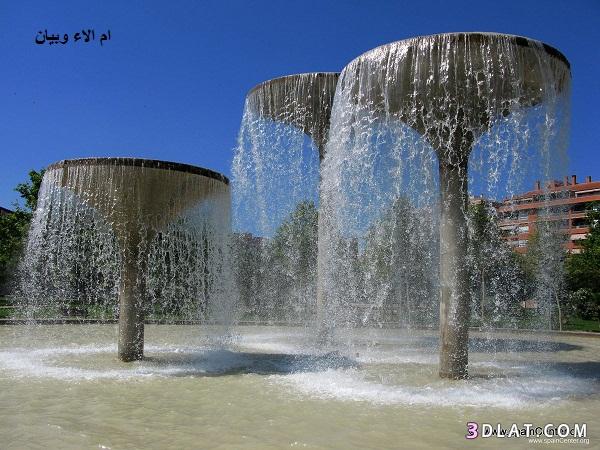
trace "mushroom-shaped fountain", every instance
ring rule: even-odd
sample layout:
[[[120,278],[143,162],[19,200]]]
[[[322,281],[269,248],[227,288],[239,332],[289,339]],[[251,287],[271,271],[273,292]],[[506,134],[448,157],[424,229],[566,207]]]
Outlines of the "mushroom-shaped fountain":
[[[188,210],[210,201],[227,216],[229,207],[229,182],[225,176],[207,169],[178,163],[132,158],[88,158],[61,161],[51,165],[47,170],[43,179],[42,194],[58,189],[67,192],[81,203],[94,210],[111,228],[119,247],[121,264],[118,290],[119,304],[119,329],[118,356],[124,362],[143,358],[144,336],[144,314],[147,254],[155,236]],[[40,205],[44,208],[60,208],[42,198]],[[212,214],[209,208],[206,214]]]
[[[334,72],[318,72],[289,75],[269,80],[259,84],[248,92],[246,102],[247,111],[258,116],[289,125],[301,130],[312,139],[319,152],[319,160],[323,161],[329,131],[331,111],[339,74]],[[320,282],[323,278],[320,274],[322,270],[321,257],[317,264],[317,289],[316,322],[319,327],[323,327],[324,291]],[[322,228],[321,215],[319,215],[319,235]]]
[[[273,79],[260,83],[249,91],[247,95],[247,107],[258,116],[291,125],[301,130],[311,137],[319,151],[319,158],[323,160],[329,127],[331,110],[339,73],[327,72],[317,72],[289,75]]]
[[[542,104],[555,105],[563,94],[568,96],[570,84],[570,67],[566,58],[556,49],[540,42],[519,36],[477,32],[473,33],[451,33],[413,38],[384,45],[367,52],[350,63],[340,75],[338,90],[356,108],[362,108],[376,118],[403,122],[424,137],[437,154],[440,180],[440,366],[440,377],[463,378],[467,376],[469,311],[470,307],[469,266],[467,259],[467,231],[466,210],[468,199],[468,162],[474,143],[496,123],[516,111]],[[330,138],[332,144],[338,98],[336,94]]]

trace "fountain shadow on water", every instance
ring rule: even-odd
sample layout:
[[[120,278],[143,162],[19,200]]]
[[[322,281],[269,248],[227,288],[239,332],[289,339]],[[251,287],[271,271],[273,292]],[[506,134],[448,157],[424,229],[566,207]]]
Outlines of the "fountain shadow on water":
[[[547,367],[551,370],[576,378],[591,380],[596,382],[600,382],[600,362],[586,361],[581,362],[551,362]]]
[[[552,341],[493,337],[469,337],[468,343],[470,352],[479,353],[493,353],[532,352],[536,353],[545,352],[576,351],[584,347],[568,343]],[[406,340],[405,346],[412,349],[419,350],[427,349],[437,351],[440,339],[436,336],[425,336]]]
[[[469,350],[472,352],[496,353],[521,352],[552,352],[582,350],[581,346],[562,342],[546,341],[540,341],[520,339],[506,338],[487,338],[471,337],[469,340]]]
[[[189,353],[147,356],[141,364],[150,364],[160,369],[177,368],[169,375],[177,377],[211,377],[247,374],[270,375],[282,375],[303,372],[317,372],[331,369],[354,368],[359,367],[357,362],[337,352],[331,352],[321,355],[301,354],[260,353],[225,350],[210,350],[200,353]]]

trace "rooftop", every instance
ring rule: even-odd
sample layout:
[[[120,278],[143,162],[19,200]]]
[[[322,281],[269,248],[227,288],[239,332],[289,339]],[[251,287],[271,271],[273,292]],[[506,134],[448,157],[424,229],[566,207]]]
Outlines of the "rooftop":
[[[553,180],[547,183],[546,188],[542,190],[542,185],[539,180],[535,182],[533,190],[514,196],[512,199],[517,199],[529,197],[534,195],[538,195],[543,191],[555,192],[562,191],[576,191],[600,188],[600,181],[592,181],[592,176],[586,176],[584,182],[578,182],[576,174],[570,176],[566,176],[561,180]]]

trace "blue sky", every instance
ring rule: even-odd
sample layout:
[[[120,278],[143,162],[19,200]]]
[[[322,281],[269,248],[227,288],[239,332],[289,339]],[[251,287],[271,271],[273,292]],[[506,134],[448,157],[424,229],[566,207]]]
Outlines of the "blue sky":
[[[168,1],[80,1],[40,2],[4,0],[0,1],[0,53],[3,58],[0,88],[0,206],[10,206],[17,197],[13,186],[26,179],[28,170],[41,168],[60,159],[93,156],[131,156],[178,161],[207,167],[229,175],[246,92],[258,82],[285,74],[314,71],[339,71],[353,58],[377,45],[417,35],[454,31],[492,31],[529,36],[559,48],[571,61],[573,78],[571,165],[565,172],[600,179],[600,154],[598,147],[600,124],[600,0],[408,1]],[[72,34],[81,29],[94,28],[97,37],[110,28],[112,38],[101,47],[97,42],[60,45],[35,45],[37,31],[47,29],[49,34]]]

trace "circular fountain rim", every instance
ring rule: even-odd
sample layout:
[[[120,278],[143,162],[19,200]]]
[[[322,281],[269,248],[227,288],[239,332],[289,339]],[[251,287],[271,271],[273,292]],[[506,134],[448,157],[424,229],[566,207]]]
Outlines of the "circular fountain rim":
[[[420,35],[383,44],[364,52],[349,62],[346,67],[350,65],[369,54],[378,50],[379,49],[404,42],[420,39],[439,36],[455,36],[466,35],[482,38],[483,36],[488,37],[499,36],[511,38],[516,45],[524,47],[529,47],[531,43],[537,43],[550,55],[563,62],[570,71],[571,67],[570,63],[564,54],[556,48],[542,41],[519,35],[509,34],[494,32],[488,32],[477,31],[473,32],[454,32],[438,33],[426,35]]]
[[[68,167],[77,166],[108,165],[117,165],[124,166],[143,167],[183,172],[208,177],[222,182],[228,186],[230,180],[224,175],[215,171],[201,167],[187,164],[169,161],[150,159],[131,157],[86,157],[88,158],[64,159],[47,166],[47,170],[59,169]]]
[[[341,72],[326,71],[318,71],[316,72],[307,72],[291,74],[272,78],[264,81],[256,85],[250,89],[247,93],[246,97],[249,97],[253,92],[266,85],[271,83],[284,81],[286,79],[300,76],[305,75],[315,75],[319,78],[320,77],[324,78],[330,76],[334,76],[339,79]]]

